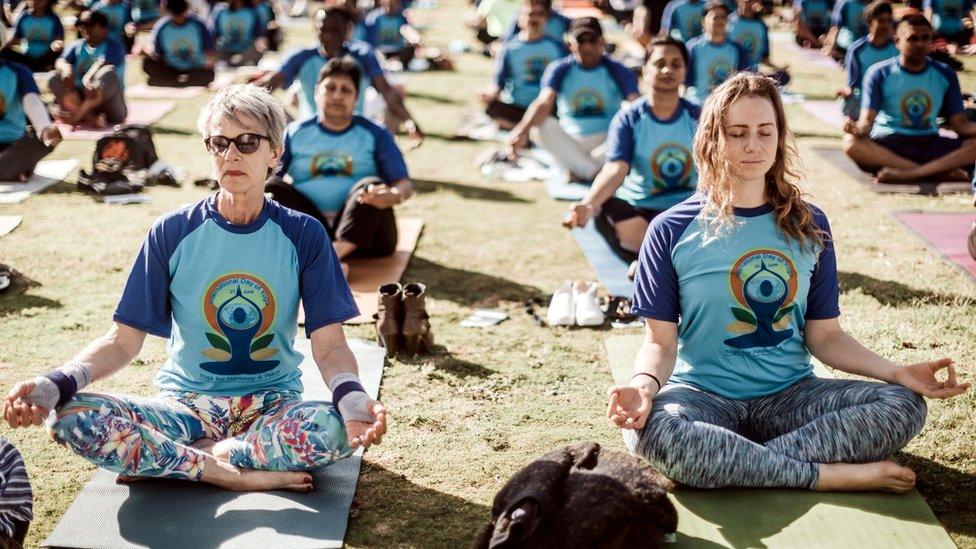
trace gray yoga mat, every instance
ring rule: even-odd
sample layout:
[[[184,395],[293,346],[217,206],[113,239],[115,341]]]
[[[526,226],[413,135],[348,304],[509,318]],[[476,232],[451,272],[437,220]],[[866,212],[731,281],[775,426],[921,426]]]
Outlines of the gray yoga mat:
[[[115,473],[100,469],[84,487],[50,536],[43,542],[43,546],[81,548],[242,548],[253,549],[276,548],[342,548],[360,468],[362,450],[354,455],[315,472],[313,493],[298,493],[281,491],[244,493],[226,491],[201,483],[154,480],[124,485],[115,484]],[[361,379],[368,393],[377,399],[385,358],[384,349],[360,340],[350,340],[350,346],[357,358]],[[310,341],[296,338],[296,348],[307,357],[302,366],[305,399],[328,401],[330,394],[311,356]]]
[[[932,181],[897,183],[878,183],[874,181],[871,175],[863,171],[838,148],[822,146],[812,147],[815,153],[854,180],[870,190],[882,194],[916,194],[934,196],[939,195],[961,193],[972,193],[972,184],[966,181],[948,182]]]
[[[888,549],[906,547],[933,549],[953,549],[955,545],[918,492],[914,490],[902,495],[875,493],[829,493],[784,489],[735,489],[707,490],[679,487],[671,496],[679,515],[677,538],[674,549],[690,547],[712,548],[717,547],[848,547],[862,549]],[[643,335],[630,336],[611,336],[605,342],[612,375],[617,383],[627,383],[633,373],[633,366]],[[820,377],[830,377],[829,371],[816,361],[814,371]]]
[[[632,298],[634,291],[634,285],[627,275],[629,267],[628,263],[615,254],[604,238],[597,231],[594,224],[591,220],[585,228],[576,228],[571,231],[585,257],[592,267],[600,283],[611,295]]]
[[[579,183],[569,181],[567,174],[560,173],[556,175],[545,179],[544,183],[547,193],[553,198],[557,200],[577,202],[583,200],[590,190],[590,186]]]

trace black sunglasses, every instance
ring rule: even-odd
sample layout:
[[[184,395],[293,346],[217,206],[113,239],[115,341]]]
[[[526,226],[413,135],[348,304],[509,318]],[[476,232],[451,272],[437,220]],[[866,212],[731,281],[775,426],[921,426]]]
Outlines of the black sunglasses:
[[[222,154],[226,152],[232,142],[241,154],[253,154],[259,147],[262,139],[270,139],[266,136],[252,133],[243,133],[234,138],[230,138],[218,135],[207,137],[204,142],[209,153],[213,155]]]

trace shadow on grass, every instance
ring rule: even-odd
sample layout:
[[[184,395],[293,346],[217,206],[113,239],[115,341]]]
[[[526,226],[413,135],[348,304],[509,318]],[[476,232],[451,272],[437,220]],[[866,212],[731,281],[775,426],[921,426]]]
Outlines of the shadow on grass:
[[[152,125],[152,133],[159,135],[166,135],[189,136],[196,135],[196,132],[181,128],[166,126]]]
[[[467,199],[507,202],[529,203],[529,201],[514,195],[511,192],[504,190],[470,186],[451,182],[435,180],[413,179],[412,181],[418,192],[424,193],[438,191],[447,191]]]
[[[363,461],[359,486],[350,516],[350,532],[345,541],[352,546],[372,546],[381,547],[404,546],[444,547],[468,547],[481,525],[490,518],[490,507],[415,484],[403,476],[374,463]]]
[[[403,363],[412,364],[431,364],[438,373],[450,375],[457,378],[466,379],[472,377],[485,379],[499,372],[485,366],[455,357],[445,346],[435,345],[433,352],[429,354],[419,355],[415,357],[408,357],[400,359]]]
[[[473,271],[442,265],[415,255],[410,261],[404,280],[421,280],[426,284],[433,299],[444,300],[468,306],[495,307],[501,301],[520,302],[533,297],[545,297],[544,292],[538,288],[515,282],[508,279]]]
[[[429,93],[418,92],[414,90],[408,90],[406,93],[407,97],[411,99],[424,100],[441,104],[456,105],[463,105],[469,102],[466,100],[462,100]]]
[[[17,275],[12,278],[11,284],[4,293],[0,294],[0,318],[12,315],[22,310],[38,308],[51,309],[57,309],[64,306],[60,301],[25,293],[30,289],[41,286],[38,282],[17,271]]]
[[[916,472],[917,476],[917,488],[942,524],[950,532],[976,538],[976,514],[966,509],[972,509],[972,499],[976,491],[976,476],[925,458],[900,452],[897,456],[900,463]]]
[[[952,305],[956,306],[969,304],[971,299],[960,295],[939,293],[910,287],[906,285],[895,281],[878,279],[860,273],[844,272],[838,273],[841,290],[843,292],[859,289],[864,293],[874,298],[884,305],[896,306],[914,304],[919,302],[937,305]]]

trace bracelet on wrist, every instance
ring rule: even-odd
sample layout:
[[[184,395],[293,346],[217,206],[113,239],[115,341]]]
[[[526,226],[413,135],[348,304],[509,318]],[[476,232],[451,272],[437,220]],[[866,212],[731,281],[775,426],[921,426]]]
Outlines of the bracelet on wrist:
[[[645,372],[640,372],[632,376],[631,380],[639,376],[647,376],[653,380],[656,384],[659,392],[663,386],[660,381],[655,375]]]

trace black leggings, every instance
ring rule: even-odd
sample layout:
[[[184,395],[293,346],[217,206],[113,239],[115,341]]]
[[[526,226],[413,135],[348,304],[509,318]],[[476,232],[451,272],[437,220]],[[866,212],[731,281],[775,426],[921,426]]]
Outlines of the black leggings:
[[[38,57],[31,57],[19,52],[7,48],[0,50],[0,58],[4,59],[8,61],[22,64],[26,66],[33,72],[46,72],[52,70],[56,61],[60,56],[61,52],[55,52],[49,48],[45,53]]]
[[[381,181],[374,177],[367,177],[359,181],[350,189],[345,203],[333,223],[329,224],[312,202],[292,185],[285,182],[279,178],[271,178],[266,186],[266,191],[271,194],[272,198],[285,207],[310,215],[323,224],[332,241],[340,240],[349,242],[358,246],[349,258],[380,257],[392,255],[396,248],[398,237],[398,232],[393,208],[381,209],[356,202],[358,194],[369,185],[383,185]]]
[[[215,76],[213,69],[199,68],[185,71],[173,68],[161,61],[151,57],[143,57],[143,69],[147,76],[147,84],[151,86],[170,87],[206,86],[214,80]],[[182,75],[186,75],[187,79],[184,83],[179,80]]]

